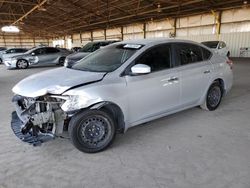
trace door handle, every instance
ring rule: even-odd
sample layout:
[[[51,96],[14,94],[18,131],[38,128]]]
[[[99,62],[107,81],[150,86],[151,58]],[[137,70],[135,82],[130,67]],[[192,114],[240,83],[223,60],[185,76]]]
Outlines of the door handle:
[[[180,80],[176,77],[171,77],[168,81],[168,82],[172,82]]]
[[[207,74],[211,72],[210,70],[206,70],[205,72],[204,70],[204,74]]]

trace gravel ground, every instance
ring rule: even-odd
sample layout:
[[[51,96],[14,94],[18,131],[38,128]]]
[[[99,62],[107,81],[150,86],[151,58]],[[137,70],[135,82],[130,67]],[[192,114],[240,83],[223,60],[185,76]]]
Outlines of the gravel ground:
[[[39,147],[34,147],[23,143],[15,137],[10,128],[10,115],[13,110],[11,102],[12,95],[11,88],[20,80],[28,75],[55,67],[32,68],[25,70],[6,70],[4,65],[0,65],[0,149],[0,188],[23,188],[48,188],[55,187],[90,188],[94,187],[111,188],[185,188],[250,188],[250,182],[250,75],[250,60],[234,60],[235,83],[231,92],[224,99],[219,109],[213,112],[204,111],[198,108],[191,109],[130,129],[123,135],[118,135],[113,145],[106,151],[95,154],[88,154],[82,153],[73,147],[67,139],[59,139],[46,143]]]

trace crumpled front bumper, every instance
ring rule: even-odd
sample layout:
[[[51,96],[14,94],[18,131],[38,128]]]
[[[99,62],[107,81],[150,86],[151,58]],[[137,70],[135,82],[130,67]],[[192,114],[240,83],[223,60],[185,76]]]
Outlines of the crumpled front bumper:
[[[11,127],[14,133],[18,138],[24,142],[31,144],[34,146],[38,146],[45,142],[49,141],[50,140],[55,139],[53,138],[55,137],[50,134],[36,134],[36,135],[31,132],[33,131],[26,133],[28,134],[23,134],[22,131],[22,127],[24,127],[24,125],[22,121],[19,118],[16,112],[14,111],[11,116]]]

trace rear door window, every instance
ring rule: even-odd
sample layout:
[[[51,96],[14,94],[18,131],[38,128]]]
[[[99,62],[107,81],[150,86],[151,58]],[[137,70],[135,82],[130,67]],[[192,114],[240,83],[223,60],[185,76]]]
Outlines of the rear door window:
[[[28,50],[24,49],[16,49],[16,52],[19,53],[26,52]]]
[[[178,65],[182,65],[181,66],[195,63],[203,61],[202,51],[200,46],[194,44],[182,43],[176,43],[175,46],[176,54],[178,58],[179,62]]]
[[[212,54],[210,51],[204,48],[202,48],[203,58],[203,60],[209,60],[211,58]]]
[[[47,54],[58,53],[60,51],[58,49],[54,48],[46,48],[46,52]]]

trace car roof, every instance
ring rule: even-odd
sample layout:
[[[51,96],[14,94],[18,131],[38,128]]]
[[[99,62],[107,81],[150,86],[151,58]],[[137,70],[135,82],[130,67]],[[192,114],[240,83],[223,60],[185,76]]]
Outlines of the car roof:
[[[54,48],[56,47],[44,46],[37,46],[39,47],[35,47],[31,49],[34,50],[44,48]],[[58,49],[57,47],[56,49]]]
[[[108,43],[119,42],[119,40],[103,40],[99,41],[93,41],[89,43],[95,43],[93,44],[98,43]]]
[[[203,41],[200,43],[211,42],[223,42],[218,40],[213,40],[211,41]]]
[[[165,43],[180,42],[196,44],[200,45],[199,43],[189,40],[180,39],[170,38],[154,38],[150,39],[140,39],[126,40],[118,43],[123,44],[139,44],[143,45],[156,44],[160,44],[164,42]]]
[[[15,48],[10,48],[6,50],[17,49],[25,49],[27,48],[17,47],[13,47]]]

